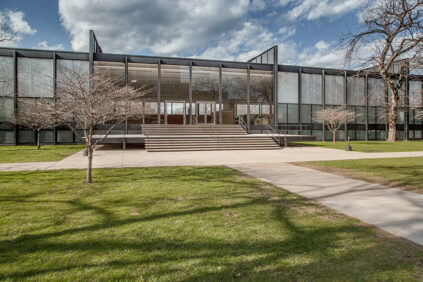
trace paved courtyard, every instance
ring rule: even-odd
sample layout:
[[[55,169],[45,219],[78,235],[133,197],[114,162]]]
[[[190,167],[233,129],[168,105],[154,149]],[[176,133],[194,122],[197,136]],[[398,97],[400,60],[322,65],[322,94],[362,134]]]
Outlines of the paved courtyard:
[[[215,165],[224,165],[258,163],[277,163],[330,160],[403,157],[423,157],[423,151],[419,152],[369,153],[355,152],[348,152],[340,150],[311,147],[297,147],[285,148],[278,150],[265,150],[203,151],[181,152],[148,152],[142,149],[128,149],[124,151],[117,147],[106,147],[94,151],[93,168],[147,167],[156,166],[192,166]],[[7,164],[0,164],[0,171],[38,170],[51,169],[81,169],[86,168],[87,162],[87,158],[83,156],[81,151],[60,161],[54,162],[25,163]]]
[[[286,148],[278,150],[219,151],[183,152],[158,152],[152,153],[139,149],[130,149],[123,151],[119,148],[105,147],[96,151],[93,163],[94,168],[148,167],[153,166],[188,166],[223,165],[231,167],[242,172],[313,200],[348,215],[378,227],[388,232],[408,239],[423,246],[423,195],[385,186],[352,179],[290,164],[288,162],[377,158],[416,157],[423,157],[423,152],[370,153],[350,152],[332,149],[309,147],[302,147]],[[87,158],[83,156],[82,151],[60,161],[50,162],[11,164],[0,164],[0,171],[38,170],[51,169],[81,169],[86,168]]]

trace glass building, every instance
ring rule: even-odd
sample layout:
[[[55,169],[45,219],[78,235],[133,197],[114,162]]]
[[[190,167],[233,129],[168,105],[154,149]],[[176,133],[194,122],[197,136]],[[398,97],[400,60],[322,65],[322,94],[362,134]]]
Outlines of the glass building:
[[[10,121],[19,110],[23,100],[41,98],[56,99],[56,88],[69,70],[85,73],[105,72],[117,77],[122,85],[129,84],[137,88],[145,85],[153,90],[147,95],[140,95],[139,99],[131,102],[130,107],[142,109],[143,117],[127,121],[116,128],[111,134],[134,134],[141,133],[142,124],[236,124],[243,120],[251,133],[259,132],[270,126],[282,132],[315,136],[316,140],[331,139],[330,132],[313,118],[316,111],[329,107],[343,107],[356,111],[357,118],[340,129],[336,138],[343,140],[349,137],[353,140],[384,140],[387,136],[387,125],[385,115],[386,100],[390,94],[382,79],[374,72],[362,76],[360,71],[277,65],[277,45],[247,62],[236,62],[213,60],[110,54],[104,54],[93,32],[90,31],[90,52],[72,52],[0,48],[0,145],[34,144],[36,136],[34,132],[13,125]],[[423,124],[414,118],[416,109],[423,97],[422,86],[423,76],[409,75],[401,93],[397,130],[399,139],[422,139]],[[78,142],[74,134],[64,126],[42,131],[41,143],[66,144]],[[105,132],[108,124],[97,127],[97,133]]]

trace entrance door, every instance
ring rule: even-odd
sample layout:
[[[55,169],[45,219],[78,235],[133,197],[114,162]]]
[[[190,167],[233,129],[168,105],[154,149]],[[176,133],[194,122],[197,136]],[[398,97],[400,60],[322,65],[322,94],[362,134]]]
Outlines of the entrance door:
[[[196,115],[197,123],[202,124],[215,124],[215,120],[216,106],[215,102],[205,102],[200,101],[196,102]]]
[[[168,124],[185,124],[186,112],[185,101],[166,101],[165,106],[165,123]]]

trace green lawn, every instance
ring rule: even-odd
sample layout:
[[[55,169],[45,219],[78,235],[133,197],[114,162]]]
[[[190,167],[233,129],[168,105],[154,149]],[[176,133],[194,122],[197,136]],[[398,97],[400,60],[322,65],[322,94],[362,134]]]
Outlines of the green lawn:
[[[0,280],[117,280],[174,281],[220,281],[239,279],[254,281],[285,280],[315,281],[344,280],[386,280],[421,281],[423,277],[422,266],[423,248],[388,234],[266,183],[243,176],[231,169],[218,167],[182,168],[105,169],[94,171],[94,185],[83,184],[85,171],[77,170],[23,172],[0,172]]]
[[[397,186],[406,190],[423,193],[423,157],[415,157],[413,158],[398,158],[376,159],[347,160],[333,161],[321,161],[304,163],[299,165],[311,166],[318,169],[345,175],[356,178],[379,183],[393,186]]]
[[[83,149],[85,147],[82,145],[44,145],[39,149],[35,146],[0,146],[0,163],[7,163],[30,162],[57,161],[62,159]]]
[[[394,143],[383,141],[351,141],[352,151],[369,152],[396,152],[419,151],[423,151],[423,141],[398,141]],[[289,146],[311,146],[338,149],[344,150],[347,143],[346,141],[337,141],[335,145],[329,141],[311,141],[307,142],[294,142],[289,144]]]

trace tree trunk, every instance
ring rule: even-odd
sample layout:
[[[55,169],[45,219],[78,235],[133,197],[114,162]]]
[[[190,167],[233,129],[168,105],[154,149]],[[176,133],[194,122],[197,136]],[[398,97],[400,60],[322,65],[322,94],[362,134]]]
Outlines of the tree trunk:
[[[336,132],[332,132],[333,136],[333,144],[336,144]]]
[[[397,93],[394,94],[394,92],[391,88],[392,95],[391,100],[390,110],[388,116],[388,123],[389,127],[388,136],[388,142],[396,142],[396,130],[397,116],[398,104],[398,100],[393,96],[397,96]]]
[[[40,149],[40,131],[38,128],[37,133],[37,149]]]
[[[90,147],[88,147],[88,164],[87,168],[86,183],[92,183],[92,165],[93,153],[93,149]]]

